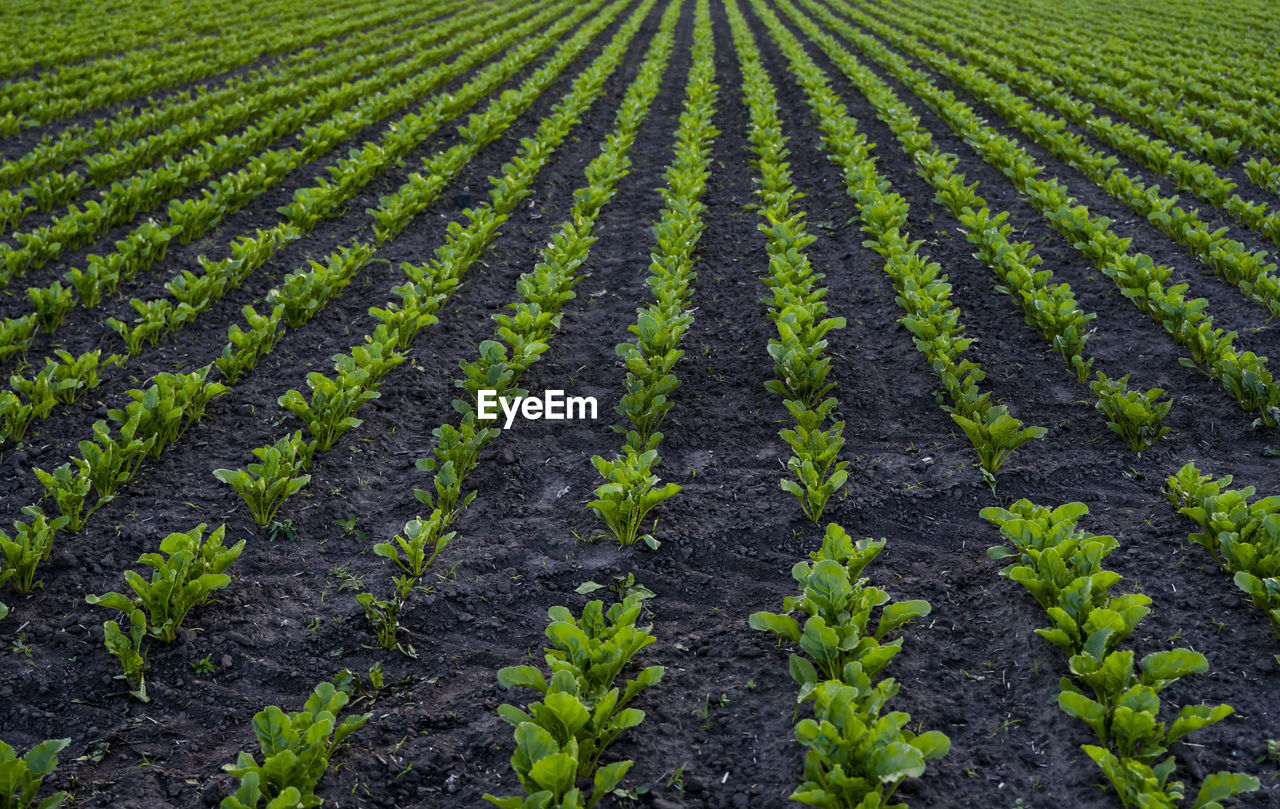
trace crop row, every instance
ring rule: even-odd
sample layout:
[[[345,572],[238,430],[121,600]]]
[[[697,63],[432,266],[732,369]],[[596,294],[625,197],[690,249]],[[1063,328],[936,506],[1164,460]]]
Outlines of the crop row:
[[[1280,311],[1280,281],[1274,274],[1276,264],[1267,264],[1265,251],[1249,251],[1243,244],[1226,236],[1227,228],[1210,229],[1195,211],[1177,206],[1178,198],[1161,195],[1157,186],[1148,186],[1115,165],[1119,159],[1091,147],[1079,136],[1065,132],[1066,121],[1035,109],[1032,102],[1013,93],[1005,84],[994,80],[978,68],[963,66],[911,37],[898,35],[885,25],[869,23],[870,27],[893,42],[895,46],[915,56],[1000,113],[1036,143],[1069,164],[1176,241],[1187,247],[1195,256],[1274,314]],[[1280,215],[1263,213],[1267,207],[1262,203],[1252,206],[1242,201],[1234,210],[1254,213],[1254,223],[1267,234],[1280,236]],[[1140,135],[1130,134],[1134,139],[1146,142]]]
[[[438,441],[432,457],[419,460],[418,468],[434,473],[433,491],[415,490],[415,497],[431,509],[431,518],[405,530],[413,542],[435,544],[443,528],[451,523],[475,494],[462,495],[463,482],[477,464],[480,450],[500,432],[475,412],[479,389],[495,390],[497,397],[523,395],[517,386],[519,375],[543,353],[560,320],[559,309],[574,296],[575,270],[581,266],[594,239],[591,232],[602,207],[610,200],[629,163],[626,154],[661,82],[679,9],[669,6],[646,61],[618,112],[618,126],[586,169],[587,185],[577,191],[569,220],[554,234],[533,272],[522,275],[516,286],[521,299],[510,306],[515,315],[495,315],[497,339],[481,342],[479,359],[463,364],[464,377],[456,383],[471,395],[453,404],[463,417],[457,427],[446,423],[435,431]],[[495,206],[471,220],[477,229],[450,228],[449,241],[437,251],[437,260],[422,268],[405,265],[412,281],[399,289],[402,309],[416,316],[404,320],[397,335],[384,322],[351,354],[336,357],[334,380],[314,372],[308,375],[311,397],[289,390],[279,403],[302,419],[313,439],[304,442],[299,431],[255,452],[268,463],[248,470],[220,470],[218,477],[234,486],[258,516],[262,510],[254,505],[267,497],[274,506],[310,481],[304,473],[316,452],[328,450],[339,435],[361,423],[355,416],[362,404],[377,396],[377,381],[405,358],[401,351],[443,301],[478,257],[501,222],[493,213],[501,203],[503,220],[528,190],[495,183]],[[393,582],[395,592],[389,599],[362,593],[361,603],[384,648],[400,647],[398,617],[413,590],[415,576],[400,576]],[[643,3],[631,16],[573,92],[589,104],[606,77],[615,68],[654,2]],[[577,35],[577,42],[560,54],[567,63],[626,2],[619,2]],[[547,140],[562,141],[572,124],[568,116],[553,116],[554,128],[540,132]],[[460,243],[471,249],[465,252],[450,250]],[[358,360],[362,354],[370,358],[369,364]],[[574,102],[561,108],[573,110]]]
[[[143,170],[123,183],[114,183],[95,200],[87,202],[83,211],[74,205],[47,226],[12,236],[21,247],[4,246],[4,283],[46,263],[66,251],[87,244],[110,227],[132,220],[135,215],[173,198],[200,181],[246,160],[289,132],[304,127],[299,146],[258,155],[258,165],[267,167],[256,188],[242,182],[218,186],[214,192],[236,190],[241,205],[277,183],[290,169],[322,155],[354,133],[372,125],[480,63],[516,39],[514,27],[498,36],[483,39],[489,28],[474,30],[450,42],[415,54],[413,58],[353,84],[340,84],[298,106],[282,108],[233,137],[214,139],[176,161],[168,160],[162,168]],[[170,204],[170,218],[180,220],[171,226],[189,239],[209,228],[228,205],[216,206],[208,198]],[[474,23],[473,14],[436,30],[423,31],[420,45],[433,43]],[[446,65],[435,63],[449,53],[462,53]],[[355,107],[327,120],[355,102]],[[471,43],[479,47],[461,50]]]
[[[0,230],[16,226],[31,210],[47,211],[71,201],[88,186],[104,187],[157,160],[240,127],[281,106],[293,104],[335,85],[368,75],[421,49],[425,43],[413,45],[422,33],[417,27],[429,21],[445,26],[441,17],[457,10],[454,4],[411,12],[393,23],[384,23],[321,52],[310,49],[294,55],[271,69],[264,69],[186,102],[164,107],[166,116],[182,115],[165,128],[131,140],[122,136],[126,126],[112,124],[100,134],[65,128],[56,141],[40,146],[0,167],[0,176],[10,184],[28,176],[32,181],[28,187],[0,194]],[[56,170],[77,158],[83,158],[85,172],[62,173]],[[137,119],[130,117],[129,124],[137,128]],[[52,169],[37,172],[38,165]]]
[[[1011,226],[1005,223],[1007,212],[993,213],[978,194],[979,182],[966,184],[964,176],[955,171],[959,158],[940,153],[932,145],[932,137],[913,114],[882,81],[839,45],[838,41],[789,3],[783,0],[778,4],[875,107],[877,116],[892,128],[905,152],[913,158],[919,174],[935,189],[935,199],[949,209],[963,227],[966,239],[980,249],[976,255],[990,267],[1002,284],[996,289],[1010,295],[1021,307],[1028,323],[1036,328],[1064,358],[1081,383],[1088,381],[1095,360],[1084,355],[1089,323],[1097,316],[1080,310],[1069,284],[1053,282],[1052,270],[1037,270],[1042,261],[1029,241],[1010,243]],[[1099,371],[1091,385],[1097,408],[1106,418],[1109,426],[1134,450],[1143,451],[1169,430],[1160,426],[1172,403],[1159,401],[1160,388],[1141,392],[1128,390],[1129,374],[1112,380]],[[838,24],[823,7],[807,1],[804,5],[829,24]]]
[[[1165,286],[1173,272],[1170,267],[1156,264],[1148,254],[1130,251],[1131,239],[1120,237],[1111,229],[1112,219],[1093,215],[1086,206],[1077,204],[1062,181],[1044,177],[1046,168],[1017,143],[986,124],[972,108],[947,91],[939,90],[931,79],[875,39],[835,18],[829,25],[914,92],[989,163],[1008,177],[1054,228],[1120,288],[1130,300],[1190,351],[1195,362],[1214,378],[1238,401],[1243,409],[1258,413],[1258,423],[1274,426],[1280,413],[1280,394],[1263,357],[1233,347],[1237,335],[1214,327],[1204,299],[1187,299],[1185,284]],[[848,4],[834,0],[834,7],[858,15]]]
[[[828,158],[842,170],[848,194],[857,202],[862,231],[869,237],[864,243],[886,260],[884,267],[898,293],[897,302],[907,313],[899,319],[911,331],[916,347],[925,354],[952,402],[946,409],[965,433],[977,452],[984,477],[994,487],[995,475],[1015,449],[1047,432],[1043,427],[1026,427],[1001,404],[995,404],[978,388],[986,375],[977,363],[963,356],[973,340],[965,337],[959,309],[950,301],[951,287],[939,265],[919,253],[919,242],[911,242],[905,229],[909,205],[906,200],[892,190],[875,165],[867,139],[830,88],[826,76],[772,12],[761,3],[752,4],[787,59],[822,132]]]
[[[613,427],[626,437],[621,451],[611,461],[597,455],[590,459],[605,482],[594,490],[596,498],[587,505],[608,527],[622,546],[642,540],[653,550],[661,544],[652,533],[640,534],[646,516],[655,506],[679,492],[681,487],[671,482],[657,489],[659,478],[651,471],[660,461],[657,451],[664,435],[658,429],[674,405],[671,395],[681,383],[672,371],[684,353],[680,346],[695,317],[689,305],[696,277],[693,254],[705,229],[702,198],[710,171],[710,149],[717,132],[711,124],[716,96],[714,52],[708,0],[697,0],[691,62],[681,123],[674,134],[675,154],[665,173],[664,207],[653,229],[654,239],[647,281],[654,302],[637,310],[637,321],[628,327],[636,341],[617,344],[616,351],[626,365],[625,392],[615,410],[630,423]]]
[[[167,333],[185,327],[275,255],[281,247],[305,235],[392,161],[414,147],[480,99],[494,86],[515,73],[536,54],[529,50],[513,52],[490,66],[457,93],[436,96],[417,113],[403,117],[398,126],[330,170],[337,185],[322,179],[315,185],[295,192],[295,203],[282,211],[287,214],[304,199],[306,216],[294,215],[267,231],[259,231],[232,244],[232,257],[215,262],[202,255],[197,260],[205,272],[201,276],[185,270],[165,285],[173,297],[129,301],[138,316],[131,324],[109,317],[106,323],[123,339],[129,358],[139,355],[144,344],[154,344]],[[73,269],[69,273],[87,303],[98,301],[101,285],[117,283],[121,271],[111,266],[111,259],[127,254],[136,259],[127,272],[137,272],[137,265],[158,261],[173,235],[204,233],[232,210],[246,204],[258,193],[230,183],[219,185],[217,194],[185,205],[185,212],[203,211],[207,214],[197,228],[174,225],[162,230],[147,222],[124,242],[121,251],[98,265],[92,262],[84,275]],[[30,289],[28,295],[49,305],[52,299],[59,301],[51,314],[25,316],[30,324],[41,320],[54,328],[71,306],[70,291],[56,284],[44,291]],[[268,181],[281,179],[282,173],[307,157],[304,153],[291,149],[275,167],[256,159],[249,169]],[[512,43],[555,16],[564,4],[553,6],[494,38]],[[304,294],[304,299],[286,308],[286,319],[292,327],[299,325],[306,294],[289,280],[278,296],[283,302]],[[7,399],[18,423],[28,407],[40,413],[44,401],[31,399],[25,405],[14,398]],[[553,29],[570,25],[573,16],[562,19]],[[90,364],[91,351],[74,361]],[[432,87],[444,80],[429,74]],[[466,158],[452,167],[454,173],[466,163]],[[345,135],[329,138],[330,147]],[[510,17],[503,16],[493,19],[499,25]],[[23,318],[8,323],[15,327]]]
[[[246,19],[242,25],[229,20],[231,35],[177,44],[170,52],[149,54],[142,60],[96,61],[57,70],[57,82],[50,83],[42,78],[18,79],[6,83],[4,96],[0,96],[0,134],[10,134],[105,106],[234,69],[265,55],[285,53],[310,43],[349,34],[366,26],[393,19],[400,10],[386,9],[374,0],[362,0],[348,8],[318,18],[305,6],[281,4],[273,25],[249,24],[248,19],[260,13],[252,9],[239,10]]]
[[[90,489],[101,498],[113,496],[115,489],[133,477],[147,453],[157,455],[176,438],[179,426],[198,417],[208,399],[227,391],[225,385],[206,381],[210,365],[161,387],[162,378],[149,388],[129,391],[141,412],[128,411],[122,419],[118,436],[113,437],[107,422],[95,423],[93,441],[81,442],[81,458],[73,459],[78,471],[56,471],[51,478],[59,488],[49,492],[59,505],[76,506],[75,493],[84,492],[78,503],[83,505]],[[220,366],[229,378],[238,376],[272,349],[279,339],[280,321],[290,306],[301,314],[300,325],[336,296],[359,268],[365,266],[374,248],[365,244],[340,248],[325,264],[313,263],[310,270],[295,273],[269,317],[260,316],[250,308],[245,311],[252,330],[246,334],[233,325],[229,343],[222,353]],[[526,59],[552,43],[577,17],[586,16],[593,8],[587,5],[509,55],[507,61]],[[26,544],[40,550],[33,564],[46,559],[55,531],[75,519],[66,513],[51,523],[33,522],[27,532],[32,538]],[[395,352],[369,354],[369,350],[358,346],[348,360],[364,371],[384,373]],[[611,18],[608,13],[578,33],[569,48],[560,50],[561,62],[552,75],[564,66]],[[264,463],[279,465],[280,461],[264,450]],[[36,505],[27,510],[43,522],[43,514]],[[65,481],[73,495],[59,498]],[[405,321],[392,327],[410,327],[417,321]],[[192,410],[192,401],[200,404],[199,411]]]

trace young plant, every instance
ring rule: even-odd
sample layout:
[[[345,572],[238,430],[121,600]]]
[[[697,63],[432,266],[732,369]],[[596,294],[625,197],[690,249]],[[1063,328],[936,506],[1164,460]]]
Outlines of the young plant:
[[[195,607],[206,603],[213,591],[227,587],[232,578],[223,572],[238,559],[245,545],[245,539],[228,549],[223,544],[225,526],[218,526],[206,541],[203,537],[206,525],[202,523],[187,533],[171,533],[161,542],[160,553],[145,553],[137,561],[154,569],[149,582],[133,570],[125,570],[124,577],[136,595],[132,598],[118,592],[85,596],[88,603],[128,612],[143,609],[149,617],[149,634],[164,643],[172,643],[187,614]]]
[[[867,584],[860,572],[885,548],[885,540],[864,539],[854,542],[840,525],[831,522],[826,529],[821,548],[809,554],[812,562],[797,562],[791,573],[801,589],[801,595],[784,598],[784,613],[755,612],[748,621],[753,628],[770,632],[798,644],[828,680],[840,680],[848,664],[855,663],[865,676],[872,677],[885,667],[901,648],[901,637],[882,643],[884,638],[910,621],[929,614],[931,605],[922,600],[889,603],[889,594]],[[790,614],[797,611],[806,616],[803,628]],[[882,606],[878,620],[872,629],[872,611]],[[808,696],[808,691],[802,691],[800,700]]]
[[[0,436],[11,442],[17,442],[22,440],[30,423],[36,416],[34,407],[28,402],[24,402],[16,393],[7,390],[0,393]]]
[[[603,750],[623,731],[642,723],[644,712],[626,706],[644,689],[661,681],[663,666],[646,667],[620,687],[614,683],[637,652],[656,641],[647,627],[634,626],[643,608],[643,594],[634,593],[605,611],[600,600],[587,603],[579,620],[564,606],[553,606],[548,612],[551,622],[545,633],[552,645],[544,658],[553,675],[549,681],[540,670],[529,666],[507,667],[497,674],[502,687],[528,686],[543,695],[542,701],[529,704],[527,712],[507,703],[499,707],[499,715],[515,728],[516,750],[510,762],[527,795],[502,798],[487,794],[483,798],[504,809],[529,809],[552,806],[579,809],[593,806],[616,787],[632,764],[629,760],[598,767]],[[583,778],[591,778],[591,791],[585,794],[576,782]]]
[[[317,807],[323,802],[314,793],[314,788],[323,775],[336,748],[370,718],[371,714],[349,715],[338,721],[338,715],[350,700],[350,692],[338,689],[333,682],[323,682],[316,687],[301,711],[287,714],[276,706],[269,706],[254,716],[253,727],[263,758],[261,765],[249,752],[240,752],[235,763],[222,768],[240,779],[240,787],[236,794],[222,800],[221,809],[258,809],[258,801],[265,798],[268,807]]]
[[[156,440],[137,436],[139,420],[131,419],[120,426],[117,437],[112,438],[108,422],[100,420],[93,425],[94,440],[80,441],[78,447],[82,458],[87,464],[87,473],[97,494],[103,499],[112,497],[117,489],[132,478]]]
[[[1099,371],[1096,380],[1089,385],[1097,398],[1096,409],[1106,417],[1109,427],[1124,439],[1131,450],[1141,452],[1153,446],[1157,440],[1170,432],[1170,428],[1161,425],[1172,405],[1171,401],[1158,401],[1165,391],[1156,388],[1143,392],[1129,391],[1127,387],[1129,375],[1116,379],[1110,379]]]
[[[441,533],[444,523],[443,513],[437,508],[424,523],[419,517],[406,523],[404,527],[404,536],[397,535],[394,539],[394,543],[379,543],[374,546],[374,553],[389,559],[396,564],[408,575],[416,579],[421,578],[429,566],[454,537],[456,532]]]
[[[436,493],[435,497],[425,490],[415,488],[414,497],[421,502],[441,512],[443,525],[448,525],[476,496],[475,490],[464,495],[461,491],[463,480],[476,467],[480,450],[500,432],[496,427],[476,427],[474,415],[468,411],[458,428],[446,423],[433,430],[437,443],[432,457],[417,459],[416,466],[420,471],[435,472],[433,483]]]
[[[7,572],[11,570],[13,585],[19,593],[29,594],[35,586],[35,572],[38,566],[50,557],[54,537],[69,521],[64,515],[50,521],[38,506],[27,506],[22,509],[23,513],[32,519],[28,522],[18,520],[13,523],[16,532],[12,537],[0,529],[0,552],[3,556]]]
[[[18,757],[14,748],[0,740],[0,809],[28,809],[35,803],[44,778],[57,767],[57,754],[70,744],[70,738],[47,740],[33,747],[23,757]],[[41,800],[35,809],[55,809],[63,804],[68,795],[60,791]]]
[[[846,323],[843,317],[816,319],[816,314],[825,310],[825,304],[817,303],[804,306],[789,303],[772,316],[780,337],[769,341],[768,351],[773,359],[777,379],[766,382],[766,389],[789,400],[801,401],[806,407],[816,407],[836,384],[828,381],[831,363],[830,358],[823,355],[828,345],[825,335],[832,330],[843,329]],[[796,251],[814,240],[811,235],[798,236],[788,231],[785,223],[779,222],[769,229],[762,225],[757,226],[777,239],[779,246]]]
[[[326,452],[343,433],[364,423],[353,415],[365,402],[378,398],[380,394],[367,388],[368,374],[364,370],[349,374],[340,374],[336,380],[317,372],[307,374],[307,383],[313,392],[309,401],[294,389],[279,397],[279,404],[299,417],[306,425],[315,442],[318,450]]]
[[[67,391],[74,391],[76,384],[74,380],[55,378],[57,364],[48,364],[41,372],[30,378],[18,374],[10,375],[10,388],[25,397],[30,407],[30,418],[43,419],[47,417],[59,400],[65,396]]]
[[[246,370],[255,366],[260,356],[271,351],[283,334],[280,324],[284,309],[282,305],[277,305],[269,315],[260,315],[249,305],[240,310],[250,331],[245,331],[237,324],[232,324],[228,329],[228,342],[221,357],[215,360],[215,364],[228,382],[235,384]]]
[[[33,287],[27,289],[29,299],[35,308],[38,323],[45,332],[51,333],[61,325],[67,314],[74,306],[74,289],[63,287],[60,282],[55,281],[51,286],[43,288]]]
[[[310,479],[310,474],[298,474],[308,465],[312,446],[304,443],[300,431],[282,439],[272,446],[252,450],[262,463],[248,465],[247,470],[216,469],[213,474],[219,480],[235,488],[247,504],[256,523],[262,527],[270,524],[283,501],[306,485]]]
[[[52,498],[59,508],[59,513],[68,520],[66,526],[71,532],[78,532],[83,526],[86,519],[99,507],[110,501],[112,497],[100,498],[87,514],[82,513],[92,485],[87,462],[80,458],[72,458],[78,470],[73,475],[70,464],[64,464],[58,467],[51,473],[39,468],[32,469],[37,478],[45,488],[47,496]]]
[[[821,429],[836,405],[835,398],[827,398],[814,410],[795,400],[786,400],[785,404],[796,422],[796,430],[782,429],[779,434],[791,447],[794,454],[787,462],[787,468],[799,482],[783,478],[780,482],[781,488],[797,497],[806,516],[817,524],[830,497],[846,483],[848,462],[836,460],[845,442],[842,436],[844,422],[834,422],[825,430]]]
[[[951,414],[953,419],[964,431],[978,453],[982,470],[990,482],[1014,450],[1031,440],[1043,437],[1047,432],[1046,428],[1038,426],[1024,427],[1022,422],[1009,414],[1005,405],[987,407],[983,412],[973,414],[972,418],[963,415],[957,411]]]
[[[114,620],[109,620],[104,623],[104,643],[109,653],[117,658],[123,670],[122,675],[115,675],[115,679],[124,680],[129,688],[129,693],[143,702],[149,702],[145,686],[144,673],[147,668],[142,642],[147,630],[145,614],[139,608],[128,611],[129,627],[127,635]]]
[[[591,461],[606,482],[595,490],[597,499],[587,503],[588,507],[607,524],[621,545],[628,546],[641,539],[651,548],[657,548],[659,543],[651,534],[638,536],[645,517],[655,506],[679,492],[682,488],[674,483],[668,483],[660,488],[655,488],[660,480],[650,471],[657,458],[656,450],[637,452],[629,446],[624,446],[623,453],[612,461],[594,455]]]
[[[416,659],[416,652],[410,644],[400,642],[399,636],[403,628],[399,621],[399,617],[416,581],[414,577],[405,575],[392,578],[395,592],[391,599],[379,599],[371,592],[362,592],[357,595],[357,601],[364,611],[366,619],[370,622],[380,647],[387,651],[399,651],[408,657]]]

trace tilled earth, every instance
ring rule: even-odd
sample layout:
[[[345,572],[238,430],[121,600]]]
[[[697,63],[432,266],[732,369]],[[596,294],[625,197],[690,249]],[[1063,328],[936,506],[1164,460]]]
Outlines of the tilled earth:
[[[373,328],[367,309],[389,300],[403,261],[423,262],[495,174],[619,25],[613,24],[510,132],[479,155],[438,204],[426,211],[309,325],[295,331],[170,451],[154,461],[77,536],[63,536],[30,599],[9,593],[0,663],[0,737],[21,751],[44,738],[71,737],[50,785],[75,792],[77,807],[142,808],[212,806],[234,786],[220,767],[254,744],[251,716],[269,703],[297,711],[317,681],[382,663],[387,685],[356,707],[373,717],[335,758],[318,791],[330,807],[478,807],[482,793],[515,794],[510,730],[494,709],[530,697],[498,688],[497,668],[540,660],[549,605],[583,606],[585,581],[609,585],[628,574],[657,594],[647,605],[657,642],[640,657],[667,667],[664,680],[637,700],[647,719],[616,742],[609,755],[636,761],[614,806],[781,807],[801,777],[803,750],[793,739],[795,693],[784,647],[746,624],[751,611],[774,610],[796,589],[789,571],[822,537],[778,484],[789,451],[778,435],[788,413],[763,384],[772,374],[761,277],[766,270],[739,73],[722,8],[713,3],[720,93],[699,276],[659,473],[684,489],[655,512],[660,549],[617,548],[585,506],[600,481],[588,459],[617,451],[621,438],[610,429],[624,374],[614,351],[646,297],[648,251],[689,67],[693,3],[687,3],[662,93],[635,143],[633,168],[602,216],[586,272],[545,355],[521,381],[529,390],[560,389],[601,402],[596,421],[518,423],[489,446],[468,486],[479,492],[403,619],[416,659],[375,649],[355,592],[389,590],[390,564],[370,551],[420,512],[412,490],[430,481],[413,463],[432,449],[432,428],[452,419],[458,363],[470,358],[568,207],[658,24],[654,12],[604,94],[538,179],[533,193],[364,413],[364,423],[316,461],[310,486],[282,510],[295,532],[273,537],[253,524],[240,498],[210,473],[251,461],[250,450],[300,426],[275,400]],[[1024,497],[1047,506],[1079,499],[1091,508],[1081,527],[1120,540],[1108,564],[1154,603],[1131,643],[1142,654],[1184,644],[1207,655],[1212,671],[1169,688],[1165,705],[1229,702],[1236,714],[1173,748],[1191,791],[1206,773],[1236,768],[1260,776],[1264,787],[1233,805],[1266,808],[1280,799],[1265,740],[1280,738],[1280,649],[1265,619],[1186,536],[1193,528],[1164,499],[1163,480],[1188,461],[1266,493],[1280,491],[1275,431],[1259,430],[1210,379],[1178,363],[1179,349],[920,103],[912,106],[981,191],[1097,318],[1089,347],[1105,370],[1172,395],[1171,435],[1139,458],[1106,428],[1087,391],[1004,293],[865,100],[834,82],[876,149],[880,170],[911,203],[910,232],[948,273],[992,397],[1049,434],[1017,451],[991,493],[967,441],[942,408],[935,378],[904,327],[882,259],[862,245],[854,207],[778,51],[748,12],[779,97],[795,175],[831,311],[849,324],[829,337],[851,479],[824,516],[856,536],[886,537],[887,548],[866,574],[896,599],[927,599],[933,613],[907,627],[902,650],[888,671],[902,686],[891,707],[952,738],[952,752],[896,794],[912,806],[1111,807],[1118,803],[1081,749],[1091,734],[1055,704],[1066,660],[1032,631],[1047,618],[985,551],[1002,540],[978,510]],[[0,486],[7,520],[40,494],[30,467],[54,468],[125,393],[157,371],[203,365],[219,353],[229,319],[299,265],[370,226],[363,210],[397,187],[422,159],[457,141],[452,131],[430,141],[356,198],[346,215],[295,244],[192,326],[108,378],[87,402],[59,408],[19,447],[0,447]],[[226,522],[229,541],[249,540],[229,587],[193,616],[174,646],[151,645],[147,705],[123,695],[99,628],[108,614],[83,596],[124,588],[121,572],[170,532]],[[1076,196],[1210,301],[1211,312],[1260,354],[1276,354],[1277,330],[1261,310],[1066,166],[1045,160]],[[234,235],[276,222],[276,211],[322,164],[231,218],[206,239],[171,251],[160,270],[125,293],[146,297],[202,252],[218,257]],[[124,299],[78,319],[40,350],[110,345],[100,319],[129,307]],[[192,665],[207,658],[217,670],[204,676]]]

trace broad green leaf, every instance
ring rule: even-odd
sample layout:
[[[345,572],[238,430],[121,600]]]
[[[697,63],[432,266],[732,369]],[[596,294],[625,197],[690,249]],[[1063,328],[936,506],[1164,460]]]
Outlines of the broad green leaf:
[[[577,760],[566,753],[558,752],[535,759],[529,773],[530,779],[540,786],[550,790],[556,794],[564,793],[572,787],[577,770],[578,764]]]
[[[542,672],[530,666],[515,666],[502,668],[497,675],[499,683],[503,688],[511,688],[520,686],[532,688],[544,693],[547,689],[547,682]]]
[[[801,630],[797,621],[789,616],[776,614],[764,611],[760,611],[752,614],[749,619],[749,626],[754,629],[767,631],[792,641],[798,643],[801,636]]]
[[[1174,649],[1166,651],[1152,653],[1144,657],[1141,662],[1141,676],[1144,683],[1153,684],[1162,681],[1171,681],[1190,674],[1198,674],[1208,671],[1208,662],[1204,655],[1187,649]]]
[[[928,615],[931,609],[927,601],[919,600],[914,600],[894,603],[887,606],[882,610],[880,621],[874,636],[878,641],[888,633],[914,619]]]
[[[1221,771],[1206,776],[1197,797],[1192,805],[1192,809],[1221,809],[1221,801],[1238,794],[1255,791],[1260,788],[1260,781],[1255,777],[1242,773]]]

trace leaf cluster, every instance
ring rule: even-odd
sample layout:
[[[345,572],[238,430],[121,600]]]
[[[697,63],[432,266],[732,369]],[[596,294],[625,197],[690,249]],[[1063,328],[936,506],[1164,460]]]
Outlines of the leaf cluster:
[[[241,780],[236,793],[222,800],[220,809],[258,809],[259,801],[266,799],[268,807],[317,807],[323,802],[313,791],[325,772],[336,748],[371,717],[370,713],[344,716],[339,722],[338,716],[350,700],[349,690],[339,690],[331,681],[318,684],[300,712],[287,713],[273,704],[254,715],[253,726],[262,757],[261,764],[250,752],[240,752],[235,763],[222,768]]]
[[[874,681],[901,648],[902,638],[886,639],[909,622],[931,612],[925,601],[892,602],[886,593],[868,584],[862,570],[882,552],[886,540],[865,539],[854,542],[840,525],[829,523],[820,548],[810,554],[810,562],[798,562],[791,572],[802,592],[784,599],[784,613],[755,612],[749,618],[750,627],[775,634],[799,646],[806,656],[791,654],[790,671],[800,688],[796,703],[812,702],[814,715],[797,723],[796,738],[807,748],[803,781],[790,798],[826,809],[889,807],[892,794],[904,779],[923,775],[926,761],[944,756],[950,747],[947,736],[935,730],[918,735],[906,729],[911,717],[903,712],[882,713],[885,705],[899,690],[893,678]],[[803,628],[792,613],[804,615]]]
[[[1140,593],[1113,597],[1109,592],[1121,576],[1102,567],[1103,559],[1119,545],[1113,537],[1092,535],[1076,529],[1077,521],[1089,511],[1082,503],[1068,503],[1051,511],[1023,499],[1006,508],[985,508],[980,516],[998,526],[1013,548],[997,545],[987,552],[994,559],[1013,559],[1000,574],[1023,585],[1048,613],[1053,625],[1035,631],[1067,654],[1070,674],[1062,677],[1058,702],[1063,711],[1088,723],[1101,745],[1084,745],[1085,752],[1096,762],[1127,806],[1173,807],[1185,796],[1183,783],[1170,779],[1177,765],[1167,746],[1193,731],[1231,715],[1231,706],[1186,705],[1171,724],[1160,721],[1160,691],[1187,675],[1206,672],[1209,664],[1202,654],[1184,648],[1152,653],[1136,663],[1133,650],[1119,648],[1149,611],[1150,598]],[[1206,777],[1192,807],[1221,806],[1217,801],[1259,787],[1258,779],[1239,773],[1219,772]]]
[[[148,617],[147,633],[164,643],[171,643],[177,638],[177,632],[190,610],[207,602],[212,593],[229,585],[232,577],[223,572],[239,558],[245,545],[245,539],[228,548],[223,545],[225,526],[218,526],[207,539],[203,537],[206,525],[202,523],[188,532],[171,533],[161,541],[159,553],[145,553],[137,561],[153,569],[150,580],[131,570],[125,570],[124,577],[135,595],[130,596],[117,592],[86,596],[86,602],[129,613],[141,608]]]
[[[1179,512],[1194,521],[1201,529],[1189,536],[1191,541],[1205,548],[1222,568],[1233,575],[1233,581],[1269,619],[1276,634],[1280,638],[1280,496],[1263,497],[1249,502],[1255,493],[1255,488],[1229,489],[1232,479],[1230,475],[1214,480],[1210,475],[1202,475],[1193,463],[1188,463],[1166,481],[1166,496]]]
[[[510,762],[527,795],[501,798],[486,794],[485,799],[504,809],[583,809],[594,805],[615,788],[632,764],[630,760],[599,766],[603,751],[620,733],[643,722],[644,712],[627,706],[640,692],[662,680],[663,666],[649,666],[619,686],[623,671],[639,651],[656,641],[648,627],[636,627],[645,595],[637,591],[604,611],[602,601],[589,601],[578,619],[564,606],[553,606],[548,613],[551,621],[545,633],[551,644],[544,657],[552,675],[549,681],[540,670],[526,665],[504,668],[498,674],[499,683],[506,688],[521,686],[536,690],[544,697],[524,710],[508,703],[499,707],[499,715],[515,728],[516,750]],[[586,793],[577,783],[582,778],[591,778],[591,790]]]

